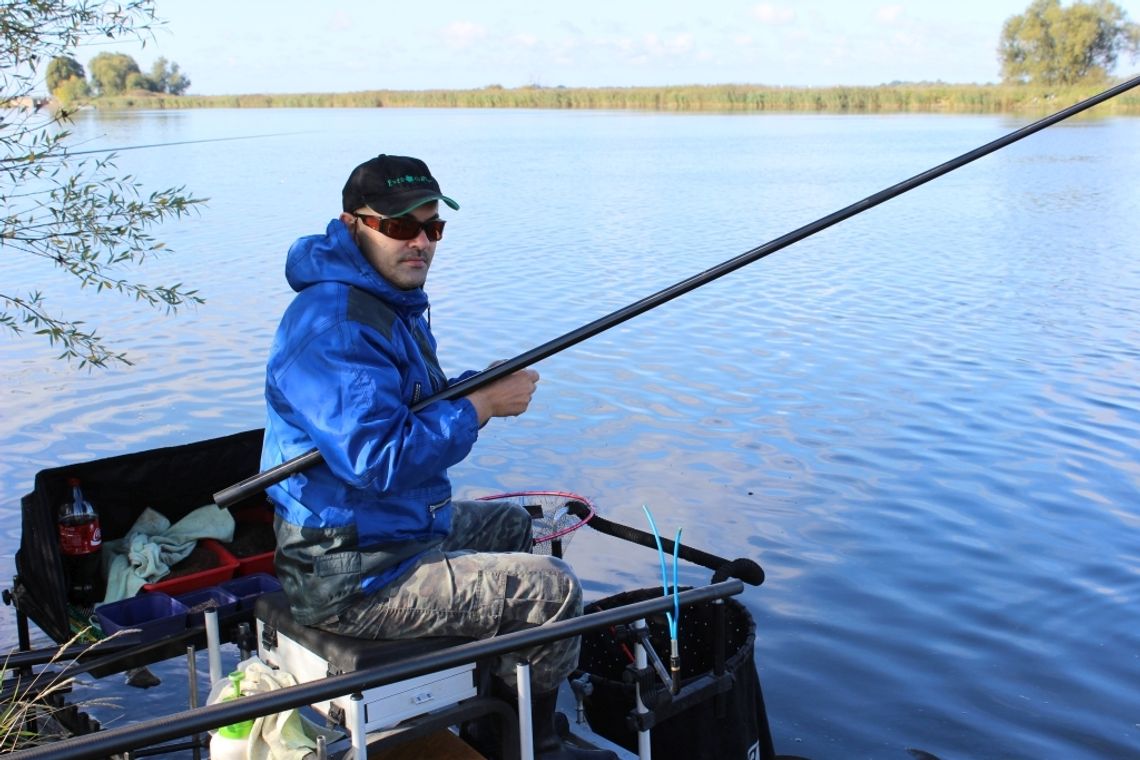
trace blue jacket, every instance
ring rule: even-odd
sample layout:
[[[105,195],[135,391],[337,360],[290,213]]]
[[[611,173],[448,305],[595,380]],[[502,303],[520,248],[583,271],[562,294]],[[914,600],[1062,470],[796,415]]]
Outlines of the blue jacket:
[[[325,234],[300,238],[290,249],[286,266],[287,281],[298,294],[281,318],[267,366],[266,395],[268,414],[261,463],[263,471],[317,447],[324,461],[267,489],[276,510],[276,568],[298,623],[314,625],[401,575],[426,550],[439,544],[451,528],[451,488],[446,469],[466,457],[477,438],[478,422],[474,406],[465,399],[437,402],[413,415],[409,407],[449,384],[435,357],[435,342],[424,315],[429,300],[422,289],[400,291],[379,275],[364,258],[341,220],[332,219]]]

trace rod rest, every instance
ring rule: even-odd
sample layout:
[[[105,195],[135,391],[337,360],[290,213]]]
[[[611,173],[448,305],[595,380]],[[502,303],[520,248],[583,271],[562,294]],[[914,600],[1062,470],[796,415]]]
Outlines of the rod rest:
[[[626,716],[627,725],[635,732],[648,730],[675,715],[682,713],[694,705],[731,691],[735,682],[735,677],[730,671],[717,675],[710,672],[691,679],[675,694],[658,682],[651,668],[639,669],[630,664],[622,679],[625,683],[638,684],[641,688],[642,700],[648,711],[643,713],[633,709]]]

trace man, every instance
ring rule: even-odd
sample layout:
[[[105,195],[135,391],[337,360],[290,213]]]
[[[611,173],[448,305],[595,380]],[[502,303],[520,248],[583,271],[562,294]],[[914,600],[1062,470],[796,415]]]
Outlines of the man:
[[[297,622],[346,635],[375,639],[449,636],[483,638],[581,615],[581,586],[569,566],[555,557],[532,555],[530,518],[524,508],[510,502],[452,502],[447,470],[469,454],[481,427],[491,419],[525,413],[540,377],[534,370],[523,369],[455,400],[434,402],[416,413],[410,408],[450,384],[435,357],[436,343],[424,316],[429,302],[423,287],[445,224],[438,213],[441,202],[456,210],[458,203],[443,195],[425,163],[412,157],[381,155],[355,167],[343,190],[341,215],[330,222],[324,234],[299,238],[289,251],[285,275],[297,294],[281,320],[268,361],[266,392],[268,415],[261,466],[264,470],[316,447],[324,461],[268,489],[276,509],[277,571]],[[516,664],[522,657],[531,662],[536,749],[540,758],[612,759],[612,753],[586,752],[562,745],[553,725],[556,688],[576,664],[580,640],[575,638],[504,657],[496,675],[513,691]]]

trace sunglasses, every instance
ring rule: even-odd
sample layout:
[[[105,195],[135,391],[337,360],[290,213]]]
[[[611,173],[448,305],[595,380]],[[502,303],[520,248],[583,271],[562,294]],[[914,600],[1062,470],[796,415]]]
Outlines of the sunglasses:
[[[434,219],[422,222],[410,217],[383,218],[378,216],[355,213],[354,216],[362,221],[364,225],[388,237],[399,240],[410,240],[416,238],[422,231],[430,242],[440,241],[446,221],[441,219]]]

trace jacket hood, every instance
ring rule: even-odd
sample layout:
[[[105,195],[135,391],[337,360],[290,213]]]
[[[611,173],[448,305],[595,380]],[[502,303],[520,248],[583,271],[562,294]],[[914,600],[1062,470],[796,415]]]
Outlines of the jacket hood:
[[[378,273],[364,257],[353,240],[346,225],[337,217],[329,222],[325,234],[302,237],[290,247],[286,264],[286,278],[293,291],[300,292],[311,285],[332,282],[359,288],[378,296],[394,306],[401,306],[419,314],[429,305],[424,289],[402,290],[395,287]]]

